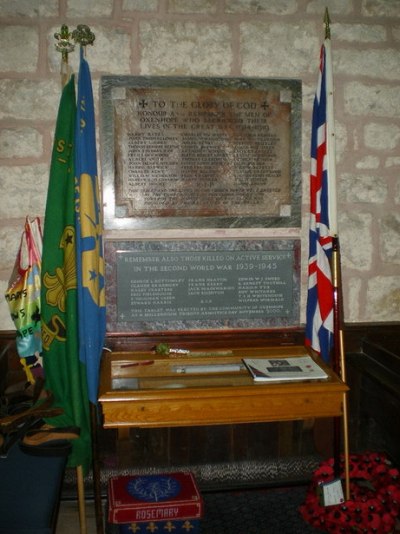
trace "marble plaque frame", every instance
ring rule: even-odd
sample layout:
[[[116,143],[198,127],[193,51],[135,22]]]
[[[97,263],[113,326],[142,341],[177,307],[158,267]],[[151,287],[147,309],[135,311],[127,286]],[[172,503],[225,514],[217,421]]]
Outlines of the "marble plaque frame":
[[[107,328],[109,332],[131,333],[197,331],[249,329],[284,328],[299,326],[300,320],[300,255],[301,247],[299,239],[257,239],[235,240],[193,240],[133,241],[107,240],[105,245],[107,317]],[[179,271],[172,271],[172,279],[168,277],[168,271],[161,266],[190,265],[191,260],[183,259],[182,255],[194,255],[204,254],[207,258],[198,258],[198,264],[204,267],[220,264],[218,258],[213,258],[221,252],[227,256],[227,262],[236,262],[236,254],[241,253],[241,262],[254,263],[254,268],[247,264],[243,271],[244,276],[259,283],[260,278],[265,277],[266,285],[260,291],[268,299],[270,283],[273,293],[277,283],[286,283],[290,289],[290,295],[285,299],[289,305],[285,313],[267,316],[257,313],[253,316],[223,316],[208,318],[206,313],[203,318],[194,320],[189,317],[150,319],[139,317],[125,320],[119,316],[120,310],[118,299],[120,288],[118,278],[119,255],[126,254],[131,257],[136,255],[136,261],[131,263],[131,273],[127,276],[123,270],[124,279],[122,291],[130,292],[129,280],[143,275],[143,266],[141,274],[135,275],[143,265],[154,265],[158,268],[148,267],[146,277],[147,291],[142,279],[143,299],[149,295],[157,298],[157,288],[162,277],[174,284],[181,275]],[[275,274],[266,267],[262,272],[257,259],[253,262],[253,256],[259,257],[264,251],[267,258],[275,253],[278,259],[287,253],[287,259],[278,264],[277,270],[283,265],[288,267],[285,273],[275,271],[278,282],[273,281],[270,277]],[[212,277],[213,281],[224,278],[226,273],[211,269],[200,274],[202,279]],[[230,291],[229,280],[224,282],[224,291]],[[213,301],[207,299],[204,306],[213,306]],[[150,259],[150,263],[144,263],[147,255]],[[168,259],[164,264],[164,254]],[[177,262],[172,261],[175,254]],[[258,291],[259,285],[253,289]],[[149,306],[156,307],[149,302]],[[195,282],[200,279],[194,278]]]
[[[106,230],[144,230],[222,228],[278,228],[301,227],[301,98],[301,81],[290,79],[242,78],[151,77],[143,76],[104,76],[101,80],[101,129],[102,165],[104,212],[104,225]],[[193,193],[173,204],[177,209],[138,216],[119,201],[118,192],[128,179],[124,176],[127,163],[122,163],[121,150],[128,151],[125,135],[130,126],[125,128],[124,118],[130,105],[137,111],[139,107],[139,97],[155,95],[160,98],[167,94],[169,99],[164,99],[170,109],[182,102],[182,90],[186,95],[189,108],[195,101],[197,106],[209,102],[211,106],[241,107],[248,106],[241,116],[246,122],[247,131],[251,130],[250,125],[251,110],[267,104],[273,112],[270,119],[265,113],[265,125],[256,115],[255,119],[259,131],[270,128],[268,121],[273,121],[286,132],[281,139],[277,133],[280,149],[273,148],[271,153],[277,166],[282,165],[284,177],[281,181],[286,197],[283,201],[277,192],[280,178],[274,178],[273,169],[266,183],[262,172],[258,172],[257,180],[263,190],[264,211],[262,206],[254,212],[242,214],[240,190],[234,190],[233,201],[229,206],[229,215],[204,213],[192,216],[180,211],[180,206],[190,203]],[[156,206],[156,196],[167,192],[160,190],[164,181],[158,180],[154,193],[154,206]],[[223,171],[215,179],[225,192],[231,193],[222,182],[226,182]],[[221,108],[222,130],[231,128],[224,122],[226,116]],[[175,90],[178,96],[175,104],[171,97]],[[181,187],[183,197],[186,186],[185,182]],[[244,190],[250,188],[250,182],[244,184]],[[130,190],[129,195],[136,199],[135,193]],[[274,204],[276,213],[270,210]],[[122,111],[118,111],[122,101]],[[232,153],[232,145],[227,149]],[[246,172],[241,180],[246,180]],[[258,100],[252,100],[256,95]],[[286,110],[282,112],[280,106]]]

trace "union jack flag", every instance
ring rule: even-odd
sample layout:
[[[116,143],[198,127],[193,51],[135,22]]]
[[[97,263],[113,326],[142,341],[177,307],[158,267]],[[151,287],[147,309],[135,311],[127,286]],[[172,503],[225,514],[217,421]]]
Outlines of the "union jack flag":
[[[306,335],[305,344],[320,354],[325,361],[329,362],[331,349],[333,345],[334,322],[333,318],[334,292],[330,260],[332,253],[332,237],[330,233],[329,208],[328,204],[329,190],[329,178],[327,127],[327,75],[326,68],[327,58],[325,45],[321,45],[320,66],[318,85],[314,101],[311,142],[310,206],[309,254],[308,275],[308,290],[306,314]]]

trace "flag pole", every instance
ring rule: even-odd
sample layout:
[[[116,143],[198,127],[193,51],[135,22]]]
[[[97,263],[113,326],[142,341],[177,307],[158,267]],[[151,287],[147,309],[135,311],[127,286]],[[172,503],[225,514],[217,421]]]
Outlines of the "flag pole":
[[[324,15],[325,37],[324,44],[325,52],[326,94],[326,141],[327,147],[326,151],[327,159],[328,181],[327,185],[328,189],[328,201],[329,235],[334,239],[338,239],[337,216],[336,167],[334,110],[333,101],[334,92],[333,89],[333,74],[331,44],[330,17],[327,7]],[[332,364],[335,372],[341,375],[340,364],[340,344],[336,342],[336,334],[339,332],[334,321],[334,356]],[[334,264],[339,260],[334,252],[334,245],[332,251],[331,267],[332,273],[332,282],[334,290],[334,318],[335,316],[335,311],[340,313],[337,307],[340,303],[336,297],[335,289],[337,289],[334,279],[334,273],[338,266]]]
[[[101,489],[100,460],[98,450],[98,431],[97,433],[98,415],[96,405],[89,401],[92,451],[92,474],[94,497],[95,506],[96,528],[97,534],[103,534],[104,530],[103,523],[103,513],[101,497]],[[93,45],[95,38],[95,34],[91,31],[89,26],[81,24],[72,33],[72,37],[75,42],[79,44],[82,51],[83,57],[86,57],[86,45]]]
[[[56,50],[62,54],[60,74],[61,76],[61,85],[63,89],[70,78],[71,73],[68,61],[69,54],[74,50],[75,46],[71,41],[72,33],[70,33],[67,25],[63,24],[60,31],[54,34],[54,36],[57,41],[55,45]],[[82,465],[78,465],[76,468],[76,473],[77,487],[79,512],[80,532],[82,534],[87,534],[85,499],[84,478]]]
[[[336,161],[334,109],[333,100],[334,95],[333,84],[333,75],[331,45],[330,19],[327,7],[324,16],[325,33],[326,83],[327,111],[327,130],[326,134],[327,144],[328,190],[329,228],[332,239],[332,283],[334,291],[334,359],[333,363],[334,371],[339,375],[343,382],[346,382],[345,355],[343,329],[343,305],[341,285],[340,249],[339,245],[337,217]],[[342,407],[344,461],[345,481],[345,494],[346,500],[350,500],[349,467],[348,411],[347,400],[347,393],[344,393]],[[335,424],[335,474],[339,473],[340,430],[337,418]]]
[[[340,254],[339,241],[337,235],[333,239],[332,261],[333,269],[332,275],[334,290],[334,329],[335,341],[334,339],[335,353],[339,353],[339,362],[338,360],[339,373],[343,382],[346,382],[345,353],[344,348],[343,327],[342,329],[343,319],[343,310],[341,284],[340,261]],[[343,413],[342,417],[343,425],[344,472],[345,478],[345,494],[346,500],[350,500],[350,486],[349,463],[349,448],[348,425],[348,402],[347,391],[343,395],[342,407]],[[338,442],[336,446],[340,448],[340,435],[339,428],[337,427],[335,439]],[[340,463],[335,459],[335,473]]]

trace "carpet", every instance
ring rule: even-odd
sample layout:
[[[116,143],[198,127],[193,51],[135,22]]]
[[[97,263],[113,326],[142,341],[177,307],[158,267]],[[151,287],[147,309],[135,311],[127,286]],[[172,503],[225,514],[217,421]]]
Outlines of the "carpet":
[[[313,528],[303,520],[298,511],[299,506],[304,503],[307,487],[295,487],[264,490],[250,490],[234,492],[203,493],[204,503],[204,518],[201,524],[201,534],[308,534],[321,533],[321,531]]]

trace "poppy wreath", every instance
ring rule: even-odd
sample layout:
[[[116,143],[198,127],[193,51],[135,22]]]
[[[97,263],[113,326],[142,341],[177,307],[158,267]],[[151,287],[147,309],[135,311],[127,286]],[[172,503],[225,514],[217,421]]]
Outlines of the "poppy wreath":
[[[367,452],[361,455],[351,455],[349,459],[350,489],[351,499],[336,505],[324,506],[320,503],[318,488],[320,484],[329,482],[335,479],[333,458],[321,463],[313,475],[311,484],[307,492],[305,503],[300,506],[300,512],[304,520],[314,527],[329,533],[346,533],[381,534],[394,532],[400,509],[400,479],[399,470],[395,468],[384,453]],[[344,478],[344,460],[342,456],[341,461],[341,478]]]

